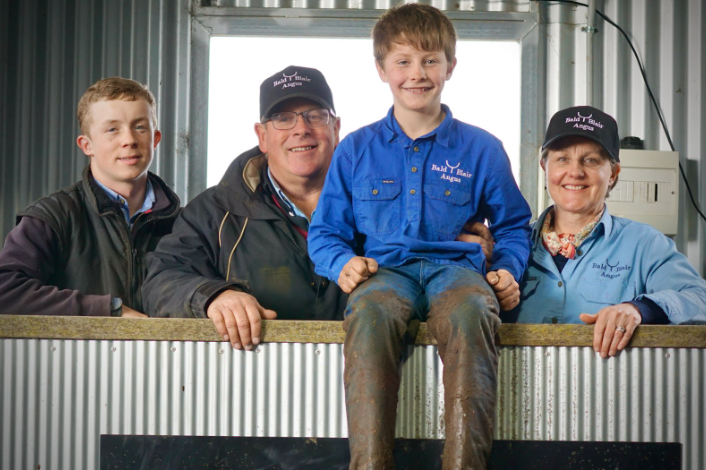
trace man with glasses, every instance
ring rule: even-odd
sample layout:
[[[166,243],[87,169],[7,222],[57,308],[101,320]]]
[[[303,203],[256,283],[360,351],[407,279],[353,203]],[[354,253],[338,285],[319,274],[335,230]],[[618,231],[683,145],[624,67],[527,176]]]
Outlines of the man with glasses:
[[[346,299],[339,287],[315,273],[307,251],[307,238],[310,219],[318,201],[334,150],[339,140],[340,119],[335,115],[332,93],[323,75],[316,69],[290,66],[265,80],[260,87],[260,122],[254,125],[259,145],[236,158],[218,185],[208,189],[187,205],[176,222],[171,235],[162,239],[157,249],[148,259],[149,271],[142,290],[149,316],[211,318],[221,336],[236,348],[250,350],[259,343],[261,318],[329,320],[341,319]]]
[[[143,297],[148,315],[162,317],[211,318],[219,334],[235,348],[250,350],[259,343],[261,319],[342,320],[347,298],[337,285],[316,274],[308,256],[307,239],[311,216],[317,205],[334,150],[339,141],[340,118],[336,117],[331,90],[321,72],[310,68],[290,66],[265,80],[260,87],[260,122],[254,125],[259,145],[236,158],[218,185],[206,190],[187,205],[175,223],[172,234],[163,238],[154,253],[148,256],[148,274],[143,286]],[[481,235],[460,234],[458,239],[481,244],[489,260],[492,249],[492,237],[484,225],[477,223],[463,228]]]

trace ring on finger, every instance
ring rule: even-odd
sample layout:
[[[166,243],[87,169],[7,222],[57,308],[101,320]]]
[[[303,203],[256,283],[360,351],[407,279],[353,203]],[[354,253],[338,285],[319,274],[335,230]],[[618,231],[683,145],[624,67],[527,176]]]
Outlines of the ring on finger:
[[[620,331],[625,334],[626,333],[626,329],[622,326],[617,326],[616,329],[618,331]]]

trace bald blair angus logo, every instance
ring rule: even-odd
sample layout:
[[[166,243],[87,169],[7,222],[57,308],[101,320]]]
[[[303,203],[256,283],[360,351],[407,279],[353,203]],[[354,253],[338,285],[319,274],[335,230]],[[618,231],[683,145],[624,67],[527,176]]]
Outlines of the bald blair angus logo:
[[[577,117],[567,117],[565,123],[575,123],[572,127],[584,130],[590,131],[594,131],[596,127],[600,129],[604,128],[603,124],[593,119],[592,118],[592,114],[586,117],[577,112]]]
[[[461,177],[466,178],[471,178],[472,174],[471,173],[459,168],[460,166],[460,162],[455,165],[451,165],[446,159],[446,165],[441,165],[431,164],[431,170],[442,173],[439,179],[443,179],[453,183],[461,183]]]
[[[276,87],[282,85],[282,89],[294,87],[298,86],[302,86],[303,82],[309,82],[312,80],[307,76],[302,76],[298,75],[298,72],[294,72],[294,74],[290,75],[283,74],[283,79],[277,80],[273,83],[273,87]]]

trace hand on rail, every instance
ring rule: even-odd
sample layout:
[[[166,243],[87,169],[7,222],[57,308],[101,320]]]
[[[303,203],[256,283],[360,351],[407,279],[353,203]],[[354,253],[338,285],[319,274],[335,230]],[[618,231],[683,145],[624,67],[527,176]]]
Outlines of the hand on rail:
[[[634,305],[627,303],[623,303],[606,307],[595,314],[582,313],[579,317],[584,323],[591,324],[595,324],[593,346],[595,352],[599,352],[602,358],[612,357],[627,346],[633,335],[635,330],[642,320],[640,312]]]
[[[122,307],[121,317],[124,318],[148,318],[148,315],[139,312],[124,305]]]
[[[243,348],[249,351],[259,344],[261,329],[261,319],[273,319],[277,317],[276,311],[263,308],[251,294],[230,290],[226,290],[217,296],[208,306],[207,315],[213,322],[218,332],[225,340],[230,342],[234,350]]]

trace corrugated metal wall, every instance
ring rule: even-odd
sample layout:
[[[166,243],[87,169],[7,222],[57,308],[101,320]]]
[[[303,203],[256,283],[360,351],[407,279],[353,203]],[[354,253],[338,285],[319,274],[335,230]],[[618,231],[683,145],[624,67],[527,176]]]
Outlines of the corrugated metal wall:
[[[0,340],[0,469],[40,468],[44,470],[98,468],[100,434],[315,437],[347,437],[342,377],[343,361],[341,344],[264,344],[254,353],[236,352],[223,343],[181,342],[28,340]],[[598,441],[682,442],[686,470],[706,469],[705,441],[706,437],[706,349],[629,349],[609,361],[600,359],[590,348],[548,347],[501,348],[495,439]],[[416,346],[404,366],[396,435],[409,438],[444,438],[442,367],[434,346]]]
[[[14,215],[33,200],[77,181],[88,160],[74,143],[79,131],[75,115],[76,105],[84,91],[99,78],[120,75],[148,84],[158,101],[158,121],[164,134],[151,169],[161,175],[184,197],[188,179],[188,111],[190,11],[189,0],[24,0],[0,2],[0,158],[0,234],[2,241],[14,225]]]

